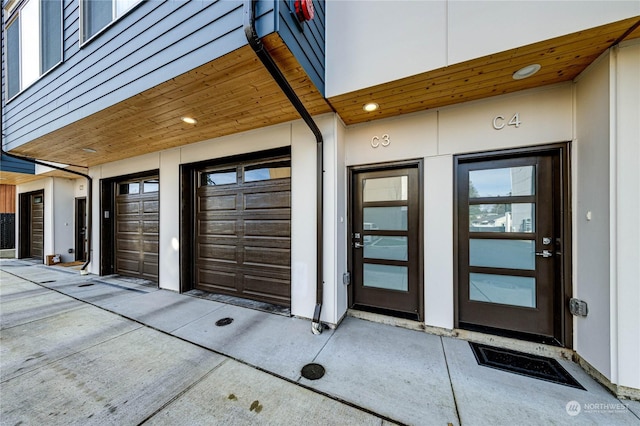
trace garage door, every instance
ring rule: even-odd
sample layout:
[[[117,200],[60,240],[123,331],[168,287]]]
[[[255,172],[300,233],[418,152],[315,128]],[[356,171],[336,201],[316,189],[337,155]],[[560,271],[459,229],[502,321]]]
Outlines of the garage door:
[[[197,174],[195,237],[195,288],[209,292],[226,294],[290,307],[291,265],[290,245],[291,225],[291,176],[290,157],[248,162],[225,167],[200,170]]]
[[[158,281],[158,244],[159,222],[159,180],[156,176],[118,183],[115,204],[116,217],[115,240],[115,273],[122,275]]]

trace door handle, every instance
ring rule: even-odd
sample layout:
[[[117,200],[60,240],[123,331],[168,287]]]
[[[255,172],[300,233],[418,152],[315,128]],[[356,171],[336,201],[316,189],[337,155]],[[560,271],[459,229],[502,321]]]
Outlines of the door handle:
[[[354,244],[354,248],[363,248],[364,246],[365,245],[359,242],[355,242]]]
[[[544,250],[541,252],[536,252],[535,254],[536,256],[540,256],[544,258],[548,258],[553,256],[553,253],[549,250]]]

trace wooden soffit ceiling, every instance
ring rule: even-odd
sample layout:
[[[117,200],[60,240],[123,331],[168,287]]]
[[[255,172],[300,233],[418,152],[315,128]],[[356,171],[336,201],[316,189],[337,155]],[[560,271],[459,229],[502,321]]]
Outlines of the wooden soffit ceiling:
[[[563,36],[442,68],[372,87],[329,98],[329,102],[347,125],[445,106],[572,80],[605,51],[613,45],[622,41],[640,37],[640,16]],[[512,78],[513,73],[523,67],[536,63],[542,66],[539,72],[528,78],[517,81]],[[380,108],[373,112],[365,112],[362,107],[369,102],[377,103]]]
[[[299,115],[248,45],[117,104],[16,148],[11,152],[19,155],[72,165],[88,167],[223,136],[298,119]],[[312,115],[332,112],[330,107],[277,33],[265,37],[263,41],[297,94]],[[186,124],[180,118],[185,116],[198,119],[195,125]],[[85,152],[83,148],[92,148],[96,153]]]

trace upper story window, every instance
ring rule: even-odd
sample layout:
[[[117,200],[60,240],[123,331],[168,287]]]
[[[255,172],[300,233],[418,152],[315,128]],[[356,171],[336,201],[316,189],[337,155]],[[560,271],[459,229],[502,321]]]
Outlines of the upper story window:
[[[62,0],[27,0],[11,3],[6,11],[10,17],[5,28],[6,46],[7,98],[11,98],[30,85],[49,70],[62,61]]]
[[[126,13],[136,4],[141,0],[81,0],[82,28],[82,37],[81,42],[87,41],[111,23]]]

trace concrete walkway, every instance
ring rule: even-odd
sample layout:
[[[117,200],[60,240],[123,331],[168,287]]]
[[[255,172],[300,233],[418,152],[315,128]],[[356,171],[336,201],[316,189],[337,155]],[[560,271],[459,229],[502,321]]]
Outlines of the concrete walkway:
[[[467,342],[348,317],[337,330],[327,330],[319,336],[311,334],[309,321],[281,316],[160,290],[143,281],[118,277],[80,276],[77,271],[4,259],[0,264],[0,419],[1,425],[82,424],[242,425],[249,424],[296,425],[394,424],[439,425],[590,424],[640,425],[640,402],[617,400],[571,361],[559,361],[582,385],[586,391],[479,366]],[[302,379],[300,369],[311,361],[323,365],[327,373],[319,380]],[[216,321],[232,317],[232,324],[216,327]]]

